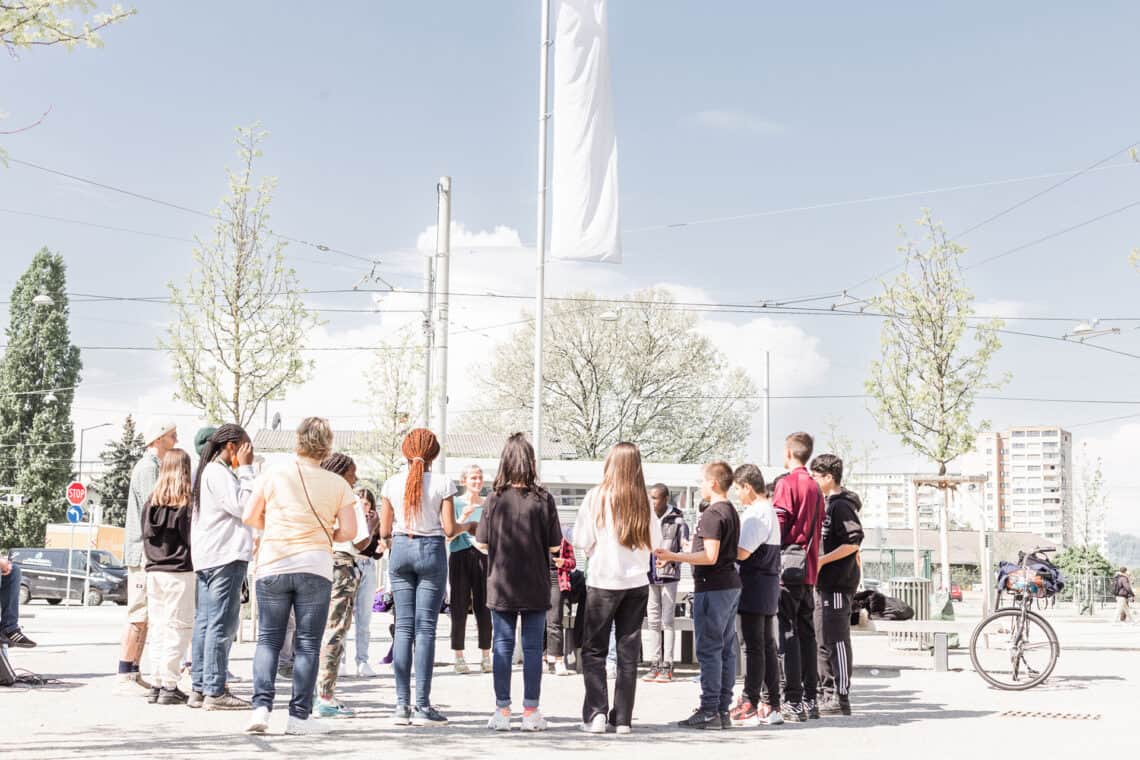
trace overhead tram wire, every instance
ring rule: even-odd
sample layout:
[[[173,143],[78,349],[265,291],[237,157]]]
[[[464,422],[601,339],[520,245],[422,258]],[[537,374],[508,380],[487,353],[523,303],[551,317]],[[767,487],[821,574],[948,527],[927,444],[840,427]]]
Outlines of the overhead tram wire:
[[[952,242],[1022,207],[1077,178],[1091,172],[1112,168],[1137,165],[1135,160],[1107,166],[1101,166],[1113,158],[1131,149],[1140,143],[1133,142],[1094,163],[1073,173],[1066,173],[1062,180],[1047,187],[954,235],[950,240]],[[854,285],[844,289],[844,292],[853,291],[865,285],[879,280],[900,268],[903,264],[896,264],[891,267],[860,281]],[[1122,208],[1058,233],[1062,234],[1124,210]],[[1047,236],[1043,239],[1017,248],[1018,251],[1051,237]],[[1011,250],[987,260],[989,260],[1011,254],[1017,251]],[[970,266],[977,266],[985,262],[980,262]]]
[[[58,170],[32,162],[8,156],[8,162],[58,176],[105,190],[169,208],[199,217],[216,221],[217,217],[213,214],[183,205],[163,200],[155,197]],[[377,265],[377,260],[356,254],[321,243],[317,243],[276,232],[269,232],[273,237],[323,252],[332,253],[373,265]]]

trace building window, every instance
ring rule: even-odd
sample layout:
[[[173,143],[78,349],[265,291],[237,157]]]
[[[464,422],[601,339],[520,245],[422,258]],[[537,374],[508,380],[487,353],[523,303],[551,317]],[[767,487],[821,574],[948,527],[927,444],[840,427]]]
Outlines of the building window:
[[[1012,437],[1024,437],[1025,435],[1025,431],[1019,430],[1014,430],[1016,431],[1012,431]]]
[[[1032,438],[1037,438],[1041,437],[1041,431],[1031,430],[1033,431],[1027,431],[1026,436]]]

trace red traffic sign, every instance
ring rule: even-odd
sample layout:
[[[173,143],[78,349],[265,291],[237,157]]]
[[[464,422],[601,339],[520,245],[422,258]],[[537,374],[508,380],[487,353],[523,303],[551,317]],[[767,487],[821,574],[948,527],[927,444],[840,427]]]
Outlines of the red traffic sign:
[[[66,496],[68,503],[74,506],[81,506],[85,503],[87,495],[87,489],[85,485],[77,481],[73,481],[66,487]]]

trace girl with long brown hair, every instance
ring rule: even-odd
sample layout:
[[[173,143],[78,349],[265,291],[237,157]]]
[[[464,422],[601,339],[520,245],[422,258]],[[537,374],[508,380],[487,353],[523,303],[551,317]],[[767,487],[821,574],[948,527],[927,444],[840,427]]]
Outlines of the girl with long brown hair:
[[[439,442],[430,430],[418,428],[409,431],[401,446],[408,467],[387,480],[381,491],[381,539],[390,539],[389,569],[396,616],[393,659],[395,675],[397,703],[393,718],[395,725],[446,726],[447,720],[430,702],[436,628],[446,586],[448,566],[445,540],[474,526],[456,522],[453,499],[457,488],[444,474],[431,473],[431,465],[440,452]],[[411,704],[411,675],[414,655],[416,694],[414,709]]]
[[[574,530],[574,546],[589,558],[589,566],[581,658],[585,685],[582,731],[601,734],[610,729],[620,734],[630,733],[636,687],[641,625],[647,612],[650,552],[662,542],[659,520],[653,519],[638,447],[634,443],[620,442],[613,447],[606,458],[602,484],[588,492],[579,511]],[[609,706],[606,676],[606,661],[611,627],[615,628],[617,647],[617,670],[613,708]]]
[[[178,688],[181,660],[190,642],[195,612],[194,575],[190,549],[191,537],[191,475],[189,454],[180,449],[173,449],[164,454],[154,490],[143,508],[141,530],[147,575],[148,640],[152,666],[152,688],[147,702],[166,705],[185,704],[189,697]]]

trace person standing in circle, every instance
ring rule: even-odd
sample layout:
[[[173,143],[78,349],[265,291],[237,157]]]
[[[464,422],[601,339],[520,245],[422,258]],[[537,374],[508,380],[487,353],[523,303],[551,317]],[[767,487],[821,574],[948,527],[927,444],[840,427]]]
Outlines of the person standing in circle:
[[[451,643],[455,656],[455,671],[461,675],[471,672],[464,657],[467,610],[469,601],[476,619],[479,647],[482,652],[481,669],[484,673],[491,672],[492,619],[486,603],[487,556],[475,546],[474,540],[469,532],[461,532],[448,542],[449,560]],[[462,480],[466,489],[464,495],[454,500],[456,520],[461,523],[478,523],[482,517],[484,502],[482,490],[484,480],[482,470],[476,465],[470,465],[463,471]]]
[[[553,497],[538,484],[534,450],[522,433],[516,433],[508,439],[502,452],[492,494],[488,500],[476,534],[477,544],[486,547],[488,554],[487,603],[492,615],[494,631],[494,684],[496,709],[488,723],[488,729],[508,732],[511,728],[511,677],[516,625],[521,617],[524,685],[522,731],[543,731],[548,726],[539,709],[543,666],[542,649],[547,610],[550,606],[549,572],[552,554],[558,551],[562,541],[562,533]]]
[[[226,685],[230,651],[240,621],[241,591],[252,556],[253,540],[251,531],[243,522],[244,510],[248,503],[256,476],[252,443],[246,431],[236,424],[227,423],[214,430],[203,443],[192,493],[192,529],[190,546],[195,573],[197,602],[192,639],[191,690],[188,707],[209,710],[248,710],[251,704],[230,692]]]
[[[321,660],[318,678],[318,698],[315,712],[322,718],[354,718],[354,711],[335,698],[337,678],[352,623],[356,596],[360,580],[355,561],[360,555],[357,547],[351,539],[333,544],[333,583],[328,616],[321,651]],[[322,461],[321,468],[342,477],[351,489],[356,484],[356,464],[352,458],[342,453],[333,453]],[[357,498],[356,523],[359,529],[366,529],[366,517]],[[367,537],[361,545],[366,547]]]
[[[385,482],[381,495],[381,538],[390,539],[389,570],[396,616],[393,658],[397,697],[393,720],[394,725],[443,726],[449,721],[430,702],[436,629],[446,586],[448,566],[445,539],[474,527],[456,522],[454,508],[455,485],[441,473],[431,473],[431,465],[440,452],[440,445],[434,433],[424,427],[410,430],[401,445],[408,467]],[[416,687],[414,710],[411,704],[411,676],[414,656]]]
[[[163,457],[158,480],[143,510],[141,530],[147,575],[147,604],[149,612],[148,642],[151,647],[152,689],[147,702],[168,705],[186,704],[189,697],[178,688],[181,658],[190,642],[194,616],[194,577],[191,558],[191,520],[190,516],[191,480],[190,457],[184,450],[174,448]]]
[[[361,577],[354,604],[355,652],[356,674],[358,678],[371,678],[376,675],[368,663],[371,623],[375,595],[377,588],[377,560],[383,556],[384,550],[379,538],[379,513],[377,509],[376,496],[370,488],[357,488],[356,494],[361,503],[369,537],[368,543],[359,551],[361,556],[356,560],[356,566]]]
[[[613,447],[606,458],[602,484],[588,492],[579,511],[573,533],[574,544],[588,559],[584,636],[581,656],[585,687],[582,730],[596,734],[606,733],[607,725],[619,734],[630,734],[636,687],[641,625],[646,616],[649,593],[648,568],[652,551],[662,545],[661,522],[652,514],[638,447],[634,443],[620,442]],[[614,631],[617,645],[617,670],[613,708],[609,706],[606,676],[606,663],[611,627]]]
[[[321,461],[332,452],[333,433],[326,419],[310,417],[303,420],[297,430],[296,460],[270,469],[257,483],[244,513],[244,524],[262,531],[255,569],[259,630],[253,665],[254,692],[252,716],[246,730],[251,733],[265,733],[272,708],[279,657],[292,613],[296,624],[291,700],[285,734],[323,734],[334,730],[332,721],[315,721],[310,718],[319,665],[319,654],[330,604],[334,572],[333,543],[353,540],[356,533],[356,499],[345,478],[321,468]]]

